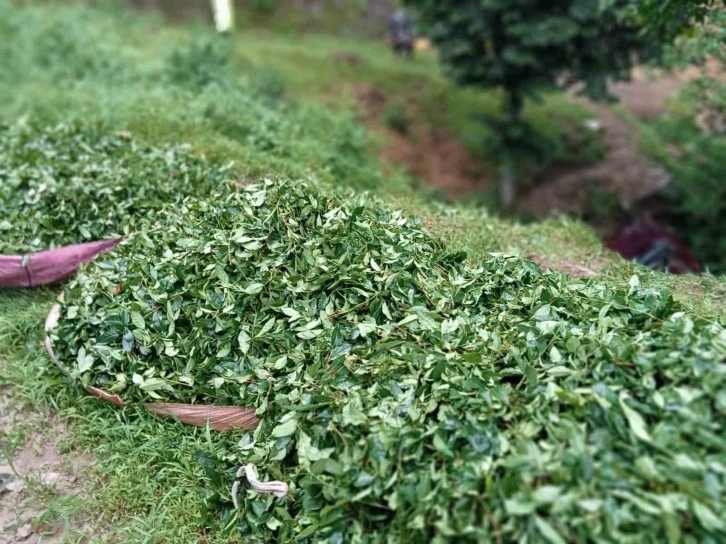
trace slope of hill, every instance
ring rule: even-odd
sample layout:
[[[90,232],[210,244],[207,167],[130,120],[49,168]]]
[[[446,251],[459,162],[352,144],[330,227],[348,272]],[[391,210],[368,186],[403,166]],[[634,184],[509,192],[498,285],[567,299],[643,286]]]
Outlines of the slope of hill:
[[[625,289],[635,273],[642,288],[668,288],[702,324],[724,319],[717,303],[726,291],[722,282],[712,278],[673,277],[652,273],[607,254],[586,225],[566,219],[526,225],[495,218],[480,208],[441,203],[401,168],[379,163],[381,143],[352,110],[355,86],[364,83],[380,88],[390,100],[407,106],[413,96],[416,108],[436,119],[443,109],[432,106],[446,101],[446,124],[462,134],[475,132],[467,110],[496,111],[496,95],[454,89],[438,76],[432,59],[423,58],[403,67],[379,46],[315,36],[305,40],[249,34],[222,40],[203,28],[171,27],[154,18],[67,5],[14,7],[6,0],[0,0],[0,182],[0,225],[18,235],[15,251],[38,246],[33,228],[48,218],[60,234],[68,235],[63,221],[70,220],[40,198],[17,199],[17,194],[54,195],[70,207],[76,202],[63,181],[125,189],[128,203],[139,197],[134,180],[147,184],[170,182],[158,172],[184,172],[202,163],[214,164],[215,180],[228,190],[266,177],[287,178],[343,190],[376,192],[385,207],[403,209],[408,216],[419,216],[427,230],[450,249],[466,251],[472,264],[487,258],[490,251],[532,257],[549,267],[583,277],[597,277],[597,286]],[[237,521],[209,512],[204,505],[223,499],[197,484],[216,471],[211,436],[206,432],[159,421],[130,407],[120,412],[88,397],[52,368],[42,348],[42,322],[57,293],[51,290],[0,292],[0,437],[3,455],[40,470],[40,475],[25,482],[28,501],[18,500],[16,514],[6,515],[39,534],[67,521],[71,533],[103,535],[102,541],[226,542]],[[562,98],[553,96],[527,113],[557,142],[564,141],[557,116],[568,115],[574,126],[589,114],[585,109],[563,114]],[[28,447],[40,438],[74,453],[46,469]],[[72,221],[96,227],[115,210],[112,200],[97,199],[101,214],[80,208]],[[330,57],[336,50],[356,54],[364,60],[359,66]],[[69,462],[81,452],[87,452],[86,472]],[[205,182],[183,196],[193,197],[215,190]],[[122,231],[114,225],[103,235]]]

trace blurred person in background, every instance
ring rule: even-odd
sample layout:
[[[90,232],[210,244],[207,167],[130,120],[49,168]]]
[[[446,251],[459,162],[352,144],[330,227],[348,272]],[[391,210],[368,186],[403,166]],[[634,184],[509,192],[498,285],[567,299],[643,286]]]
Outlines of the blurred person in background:
[[[390,18],[388,33],[388,41],[395,54],[399,55],[404,54],[409,57],[413,57],[414,44],[413,20],[403,9],[397,9]]]
[[[233,28],[234,21],[233,12],[232,0],[212,0],[212,8],[216,30],[221,34],[228,34]]]

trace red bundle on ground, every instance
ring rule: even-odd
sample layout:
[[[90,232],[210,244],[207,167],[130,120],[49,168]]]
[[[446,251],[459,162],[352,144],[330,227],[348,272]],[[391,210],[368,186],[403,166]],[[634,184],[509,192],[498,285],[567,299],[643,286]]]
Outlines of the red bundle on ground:
[[[0,256],[0,287],[30,288],[57,282],[70,276],[77,270],[80,265],[89,262],[98,255],[113,249],[122,239],[117,238],[66,246],[51,250],[43,251],[27,255]]]

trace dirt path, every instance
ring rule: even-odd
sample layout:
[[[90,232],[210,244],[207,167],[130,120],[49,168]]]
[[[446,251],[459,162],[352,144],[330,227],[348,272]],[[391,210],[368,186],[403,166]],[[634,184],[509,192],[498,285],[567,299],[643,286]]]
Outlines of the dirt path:
[[[726,67],[714,58],[710,58],[702,67],[692,66],[679,72],[668,72],[648,71],[639,67],[633,70],[631,81],[612,84],[611,89],[618,97],[622,106],[633,115],[642,119],[653,119],[662,113],[668,101],[675,98],[684,84],[699,78],[705,75],[715,79],[726,80]]]
[[[386,126],[382,119],[384,111],[392,102],[388,95],[369,84],[356,84],[352,90],[355,103],[363,113],[366,125],[384,138],[384,143],[380,152],[380,158],[383,164],[405,166],[412,176],[425,180],[430,187],[441,191],[452,199],[465,197],[482,190],[490,183],[489,177],[482,172],[478,160],[474,158],[465,145],[454,136],[448,129],[440,127],[433,130],[409,111],[410,122],[405,135]]]
[[[555,167],[520,199],[520,207],[541,218],[554,214],[584,209],[598,192],[614,194],[624,209],[632,208],[639,201],[660,191],[670,180],[669,174],[653,160],[639,151],[639,131],[629,122],[607,105],[586,103],[595,110],[607,154],[603,159],[593,164],[573,167]],[[384,164],[404,165],[413,176],[424,180],[432,187],[441,191],[453,199],[465,198],[483,190],[490,184],[491,180],[465,146],[445,128],[432,129],[417,122],[415,112],[411,115],[412,123],[405,135],[384,125],[385,110],[391,103],[390,97],[370,84],[357,84],[352,89],[355,102],[363,113],[366,124],[385,138],[380,157]],[[643,119],[651,119],[660,115],[670,99],[676,96],[683,83],[697,76],[700,72],[692,70],[678,74],[660,75],[655,81],[644,70],[634,70],[632,81],[614,84],[611,89],[620,99],[620,105],[631,114]]]
[[[522,198],[521,207],[530,211],[541,218],[555,213],[581,209],[593,198],[593,192],[614,193],[623,209],[630,209],[641,200],[657,193],[670,182],[670,175],[652,159],[639,150],[639,131],[626,119],[605,105],[589,103],[596,111],[601,133],[607,152],[605,158],[593,164],[572,168],[555,168]],[[695,67],[676,73],[651,73],[642,69],[634,69],[631,82],[621,82],[611,85],[611,90],[620,100],[619,105],[635,117],[645,120],[651,120],[661,115],[669,101],[677,96],[684,83],[699,77],[705,73],[711,77],[724,78],[724,67],[712,59],[702,68]]]
[[[82,512],[87,504],[82,491],[83,476],[87,474],[94,461],[92,457],[75,452],[61,453],[66,431],[66,426],[48,413],[19,409],[11,406],[6,395],[0,392],[0,544],[20,543],[31,544],[59,544],[64,541],[87,542],[85,535],[93,534]]]
[[[634,126],[607,106],[595,105],[601,133],[607,153],[605,158],[593,164],[574,168],[554,169],[522,198],[521,207],[530,211],[540,218],[554,213],[582,209],[592,197],[594,192],[605,192],[615,194],[623,208],[629,209],[645,197],[655,194],[668,184],[671,176],[652,159],[644,155],[639,149],[639,134]]]

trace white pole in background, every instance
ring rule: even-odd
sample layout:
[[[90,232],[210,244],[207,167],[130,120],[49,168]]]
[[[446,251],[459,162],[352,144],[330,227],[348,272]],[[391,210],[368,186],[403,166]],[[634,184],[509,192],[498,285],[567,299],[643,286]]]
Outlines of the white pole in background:
[[[212,0],[212,5],[216,30],[220,33],[224,33],[232,31],[234,24],[232,0]]]

